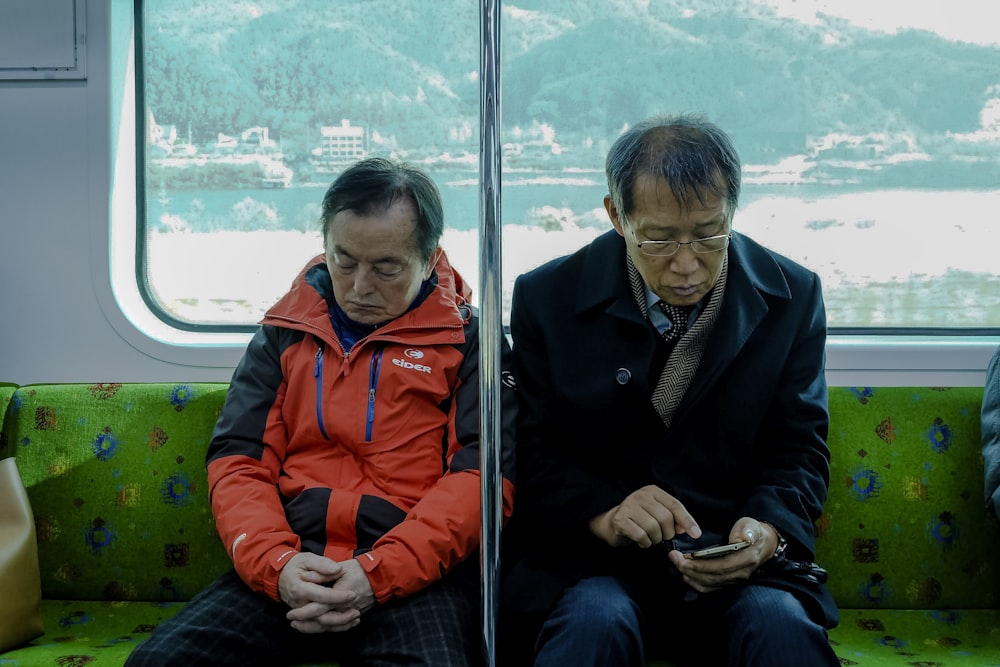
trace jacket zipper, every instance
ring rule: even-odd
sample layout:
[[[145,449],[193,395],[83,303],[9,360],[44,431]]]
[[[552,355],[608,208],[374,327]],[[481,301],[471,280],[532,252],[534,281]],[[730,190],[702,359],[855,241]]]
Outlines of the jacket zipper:
[[[323,414],[323,383],[322,379],[323,373],[323,348],[321,344],[316,351],[315,361],[314,376],[316,379],[316,415],[319,429],[324,439],[330,440],[325,428]]]
[[[371,441],[375,414],[375,404],[377,387],[384,346],[380,345],[373,355],[370,363],[368,401],[365,439],[366,443]]]

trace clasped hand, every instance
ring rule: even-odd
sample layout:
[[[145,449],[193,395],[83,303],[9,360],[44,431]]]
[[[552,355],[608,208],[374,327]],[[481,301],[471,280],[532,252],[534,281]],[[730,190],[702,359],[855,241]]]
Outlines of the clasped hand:
[[[634,545],[644,549],[670,540],[679,534],[686,534],[697,540],[703,533],[694,518],[679,500],[655,485],[649,485],[631,493],[618,506],[590,520],[591,532],[615,548]],[[686,582],[698,592],[707,593],[748,578],[766,561],[773,556],[779,540],[772,527],[749,517],[743,517],[736,522],[729,533],[729,542],[749,541],[752,546],[720,557],[699,560],[688,557],[680,551],[670,550],[669,557]]]
[[[355,627],[360,623],[361,615],[375,604],[374,594],[364,570],[355,559],[338,562],[315,554],[303,552],[296,555],[283,568],[279,576],[279,592],[281,599],[292,608],[286,616],[292,627],[302,633],[341,632]]]

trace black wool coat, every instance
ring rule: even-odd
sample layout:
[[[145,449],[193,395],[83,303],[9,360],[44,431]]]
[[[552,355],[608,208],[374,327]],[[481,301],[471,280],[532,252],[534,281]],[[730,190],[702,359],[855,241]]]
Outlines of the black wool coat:
[[[703,530],[725,541],[735,521],[744,515],[774,524],[789,541],[787,557],[811,561],[814,556],[814,523],[820,516],[829,483],[828,415],[825,370],[826,321],[820,281],[813,272],[735,232],[728,253],[728,275],[721,311],[694,377],[667,430],[649,400],[665,359],[665,346],[634,300],[627,276],[624,240],[612,230],[575,253],[550,262],[517,278],[513,294],[511,324],[519,409],[517,461],[519,487],[512,521],[503,535],[503,602],[508,611],[545,612],[563,589],[585,575],[614,572],[651,591],[677,573],[663,549],[611,548],[589,533],[588,520],[620,503],[630,492],[654,483],[681,500]],[[794,591],[819,621],[835,626],[838,611],[826,587],[764,577],[770,583]]]

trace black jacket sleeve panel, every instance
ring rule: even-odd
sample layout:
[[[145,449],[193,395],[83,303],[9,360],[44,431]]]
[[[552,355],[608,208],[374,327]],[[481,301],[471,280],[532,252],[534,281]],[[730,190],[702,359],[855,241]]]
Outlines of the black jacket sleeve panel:
[[[478,317],[473,317],[466,327],[466,341],[463,346],[463,361],[458,373],[459,385],[454,397],[455,407],[455,437],[462,447],[452,459],[450,466],[452,472],[463,470],[481,470],[481,408],[480,401],[481,391],[479,325]],[[517,421],[517,405],[511,377],[512,354],[506,338],[500,331],[500,368],[492,369],[497,375],[493,380],[500,399],[499,430],[500,439],[496,450],[500,458],[500,471],[503,478],[515,483],[515,425]]]
[[[264,325],[259,328],[252,338],[232,377],[223,408],[218,419],[207,454],[207,463],[220,456],[243,455],[258,459],[263,455],[263,440],[269,412],[274,408],[284,380],[281,365],[281,355],[284,349],[304,335],[300,333]]]

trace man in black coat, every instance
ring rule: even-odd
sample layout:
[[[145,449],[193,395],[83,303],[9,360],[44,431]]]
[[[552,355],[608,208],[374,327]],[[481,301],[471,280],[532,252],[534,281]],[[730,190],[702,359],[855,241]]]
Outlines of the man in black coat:
[[[500,632],[524,631],[536,666],[642,665],[649,656],[714,665],[838,665],[825,633],[839,618],[822,571],[810,567],[814,554],[814,522],[820,515],[829,483],[828,415],[825,370],[826,321],[820,281],[815,274],[732,230],[740,189],[740,163],[728,135],[711,123],[695,115],[648,119],[625,132],[610,149],[606,166],[610,193],[603,201],[614,229],[573,254],[548,263],[516,279],[511,322],[519,397],[518,500],[505,540],[504,612]],[[713,545],[733,545],[721,555],[699,559],[691,553]]]

